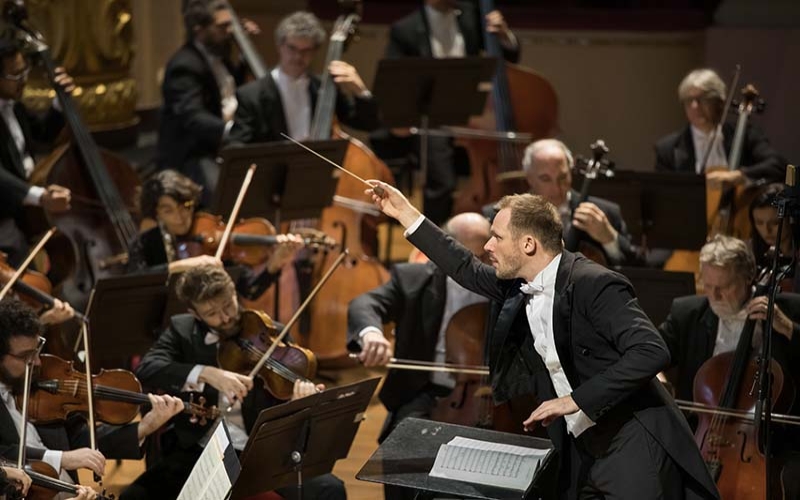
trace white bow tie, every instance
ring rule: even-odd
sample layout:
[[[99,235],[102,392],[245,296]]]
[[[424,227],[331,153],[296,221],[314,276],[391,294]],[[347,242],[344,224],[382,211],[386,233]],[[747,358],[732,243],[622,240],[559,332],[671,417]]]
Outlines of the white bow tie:
[[[206,345],[209,345],[213,344],[218,343],[220,338],[219,335],[211,331],[206,334],[204,341]]]
[[[520,290],[523,294],[530,295],[535,295],[544,292],[544,286],[540,284],[529,283],[525,283],[520,286]]]

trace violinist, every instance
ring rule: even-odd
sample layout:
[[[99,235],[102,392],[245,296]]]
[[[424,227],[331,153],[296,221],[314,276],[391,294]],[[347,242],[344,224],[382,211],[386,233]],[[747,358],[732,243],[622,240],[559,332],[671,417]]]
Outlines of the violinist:
[[[44,425],[29,424],[27,435],[27,458],[34,460],[41,460],[60,472],[61,479],[73,483],[77,480],[77,469],[87,468],[102,476],[104,472],[106,458],[141,459],[141,443],[177,413],[183,411],[184,406],[182,401],[171,396],[149,396],[154,408],[144,415],[140,422],[119,426],[102,425],[97,428],[98,450],[88,449],[89,438],[85,420],[78,414],[61,423]],[[37,351],[40,340],[41,324],[35,313],[27,306],[14,299],[5,299],[0,304],[0,395],[4,403],[0,406],[0,456],[10,460],[17,457],[19,442],[18,427],[21,421],[21,416],[14,399],[22,390],[27,359],[34,355],[34,368],[42,365]]]
[[[392,24],[385,58],[420,57],[449,58],[479,55],[484,45],[483,31],[477,5],[473,3],[451,0],[426,0],[421,8]],[[451,215],[458,170],[469,169],[467,158],[454,148],[452,139],[444,137],[429,137],[428,167],[424,190],[424,211],[437,225],[442,223]],[[486,30],[497,35],[506,61],[516,63],[520,56],[520,45],[501,12],[495,9],[485,18]],[[407,133],[394,130],[401,136]],[[390,136],[389,141],[398,140]],[[419,151],[418,144],[413,150]]]
[[[318,18],[309,12],[298,11],[282,19],[275,30],[275,41],[278,48],[278,64],[268,75],[261,79],[243,85],[237,92],[238,106],[231,132],[231,140],[243,143],[267,142],[282,140],[280,133],[285,133],[298,140],[307,139],[310,134],[315,102],[320,89],[320,78],[310,73],[310,65],[319,49],[326,39],[326,33]],[[376,103],[355,67],[343,61],[337,60],[331,62],[327,69],[339,89],[336,101],[336,116],[344,124],[357,129],[369,131],[378,127],[378,112]]]
[[[201,265],[223,265],[220,261],[209,255],[204,255],[179,259],[176,252],[177,245],[183,240],[191,236],[196,209],[201,197],[202,188],[187,177],[173,170],[164,170],[155,175],[143,184],[139,205],[143,215],[153,219],[157,222],[156,226],[140,234],[130,247],[128,266],[130,273],[156,269],[165,269],[172,273],[177,273]],[[301,238],[295,235],[278,235],[279,242],[268,261],[263,265],[263,269],[246,268],[237,282],[237,289],[245,298],[254,299],[260,296],[279,276],[281,267],[292,260],[296,251],[303,245]]]
[[[163,100],[159,133],[157,162],[160,168],[176,168],[204,187],[204,204],[209,205],[218,180],[219,168],[215,161],[218,149],[227,143],[237,105],[235,90],[244,78],[243,65],[232,63],[230,56],[232,22],[227,0],[185,0],[183,10],[183,18],[188,41],[172,56],[166,67],[162,87]],[[253,34],[259,29],[252,23],[245,23],[245,28]]]
[[[19,225],[23,206],[39,206],[49,213],[61,213],[70,208],[70,189],[55,185],[43,187],[31,185],[28,181],[34,169],[34,144],[45,144],[49,146],[63,127],[64,119],[56,102],[43,116],[29,111],[21,101],[31,67],[17,43],[3,37],[0,41],[0,87],[0,143],[0,250],[8,254],[8,263],[15,267],[24,259],[28,252],[27,240]],[[58,68],[56,82],[70,92],[74,87],[73,79],[62,68]]]
[[[225,271],[216,266],[200,266],[189,269],[180,276],[176,290],[180,299],[188,305],[190,313],[173,316],[168,327],[142,359],[136,373],[144,385],[175,394],[184,391],[200,391],[208,402],[219,402],[220,408],[234,407],[226,416],[233,445],[236,450],[242,451],[259,412],[281,402],[265,392],[260,377],[254,380],[243,374],[227,371],[219,367],[217,358],[218,344],[237,335],[240,331],[241,311],[233,281]],[[138,499],[175,499],[202,451],[200,441],[208,430],[208,426],[193,424],[179,416],[173,428],[162,436],[162,456],[122,494],[121,500]],[[304,499],[345,499],[344,484],[336,477],[328,474],[304,480]],[[308,382],[296,381],[291,399],[304,397],[324,388]],[[281,494],[287,498],[293,498],[293,488],[288,488]]]
[[[469,305],[488,302],[485,298],[464,288],[448,277],[432,262],[399,264],[392,269],[391,281],[354,299],[348,307],[348,349],[359,352],[359,358],[366,367],[386,365],[395,354],[399,358],[442,363],[446,361],[445,336],[448,325],[456,312]],[[390,369],[382,386],[379,397],[389,412],[378,441],[382,442],[405,417],[429,418],[438,398],[448,395],[456,383],[450,373],[406,372]],[[445,232],[468,248],[478,259],[485,260],[487,256],[483,246],[489,237],[489,222],[479,213],[463,213],[452,217],[443,227]],[[414,492],[406,488],[384,485],[385,499],[414,498]],[[395,322],[395,350],[383,334],[382,325]]]
[[[618,204],[601,198],[590,196],[587,201],[577,206],[572,217],[573,203],[580,198],[580,193],[572,188],[572,169],[574,165],[573,155],[564,143],[556,139],[543,139],[530,144],[525,150],[522,164],[531,193],[542,196],[548,201],[557,207],[566,235],[571,225],[580,230],[580,239],[600,249],[607,263],[614,265],[630,264],[636,260],[636,251],[631,242],[630,235]],[[492,216],[496,211],[492,206],[483,210]]]
[[[7,487],[12,487],[17,491],[25,495],[31,485],[31,478],[22,470],[15,467],[4,466],[0,468],[0,494],[7,491]]]
[[[751,226],[751,232],[750,245],[755,258],[757,269],[763,269],[772,265],[771,254],[768,250],[777,246],[778,215],[777,208],[772,204],[777,200],[779,195],[785,188],[785,184],[774,183],[763,187],[749,207],[749,218]],[[796,247],[793,243],[793,229],[790,216],[784,220],[780,245],[780,253],[783,264],[790,263],[796,252]],[[793,269],[788,276],[792,277],[796,274]]]
[[[719,235],[700,250],[700,274],[705,294],[678,298],[673,301],[669,315],[659,329],[670,350],[671,364],[678,371],[670,379],[677,399],[692,401],[695,376],[702,364],[713,356],[735,350],[747,319],[766,320],[767,296],[753,297],[751,287],[756,275],[754,256],[745,242],[735,238]],[[798,364],[800,357],[800,294],[778,294],[773,318],[773,353],[785,376],[797,382]],[[794,475],[795,481],[784,485],[788,488],[786,498],[800,498],[800,478]],[[773,439],[774,444],[782,443],[796,451],[800,444],[793,432],[784,439]],[[757,326],[753,341],[760,345],[762,326]],[[790,450],[785,449],[778,452],[785,454]],[[797,408],[789,411],[796,414]]]
[[[726,99],[726,85],[714,70],[706,68],[693,70],[683,79],[678,88],[678,95],[688,122],[687,126],[658,140],[655,146],[656,158],[655,170],[703,174],[706,166],[727,166],[734,135],[734,125],[730,123],[720,124]],[[719,186],[723,183],[735,185],[746,185],[784,181],[786,161],[770,144],[768,139],[760,128],[748,122],[742,147],[740,167],[736,170],[719,169],[709,170],[705,176],[711,186]],[[706,165],[701,164],[715,127],[717,131]]]
[[[406,229],[406,237],[448,275],[467,288],[503,305],[501,314],[487,341],[493,396],[497,404],[518,396],[530,395],[542,402],[523,423],[528,431],[538,424],[544,425],[558,453],[561,470],[557,485],[559,498],[720,498],[684,419],[654,377],[669,363],[669,352],[658,332],[638,305],[633,288],[624,277],[563,248],[561,221],[555,207],[542,197],[529,194],[506,196],[499,203],[500,209],[491,226],[491,237],[485,245],[492,266],[483,264],[466,249],[432,224],[396,189],[383,182],[371,181],[382,189],[380,196],[372,191],[374,203]]]

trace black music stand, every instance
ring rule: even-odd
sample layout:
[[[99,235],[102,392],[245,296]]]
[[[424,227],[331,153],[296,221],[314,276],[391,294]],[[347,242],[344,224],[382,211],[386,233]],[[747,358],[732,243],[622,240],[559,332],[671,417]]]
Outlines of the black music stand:
[[[673,300],[678,297],[697,294],[694,274],[687,272],[676,272],[657,269],[634,267],[622,267],[617,270],[627,277],[633,285],[639,302],[642,308],[657,328],[667,318]]]
[[[230,213],[250,164],[254,163],[258,166],[240,212],[240,217],[265,217],[277,226],[284,220],[290,220],[319,217],[322,209],[331,204],[341,172],[323,160],[289,141],[234,146],[223,149],[220,154],[222,165],[218,184],[213,197],[212,212],[227,217]],[[310,148],[341,166],[349,142],[342,140],[328,140],[303,142]]]
[[[297,484],[298,499],[302,497],[302,479],[329,473],[338,459],[346,457],[380,378],[372,378],[349,385],[330,389],[314,395],[272,407],[261,412],[251,432],[247,445],[241,455],[242,471],[233,489],[232,500],[240,500],[292,484]]]
[[[607,199],[620,205],[632,236],[635,240],[642,241],[642,237],[646,237],[646,243],[649,248],[689,249],[694,250],[698,249],[705,243],[708,229],[706,219],[706,188],[705,177],[701,175],[669,172],[646,172],[617,170],[613,178],[597,178],[592,183],[592,195]]]
[[[93,302],[89,316],[91,332],[90,341],[94,368],[117,368],[129,365],[132,356],[145,354],[160,333],[168,296],[167,273],[159,272],[109,277],[96,280]]]
[[[452,495],[459,498],[518,500],[525,498],[540,498],[540,484],[548,474],[555,473],[549,469],[556,464],[551,452],[536,474],[527,491],[520,491],[429,476],[440,446],[457,436],[492,442],[539,449],[553,449],[552,443],[546,439],[449,424],[414,418],[405,418],[391,433],[357,474],[356,479],[415,489],[421,492],[423,498],[433,497],[437,494]]]

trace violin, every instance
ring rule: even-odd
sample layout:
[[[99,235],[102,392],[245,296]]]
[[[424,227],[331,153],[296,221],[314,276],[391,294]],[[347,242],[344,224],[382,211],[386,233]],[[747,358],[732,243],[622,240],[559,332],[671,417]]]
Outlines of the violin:
[[[44,305],[53,305],[52,290],[52,285],[46,276],[40,272],[28,270],[12,285],[12,289],[20,293],[20,299],[22,300],[39,312]],[[7,254],[0,252],[0,284],[4,285],[12,279],[17,269],[8,264]]]
[[[41,354],[41,374],[29,401],[29,420],[40,424],[62,421],[75,412],[88,412],[86,381],[84,373],[73,369],[73,363],[51,355]],[[133,421],[139,413],[139,406],[151,403],[148,396],[142,393],[141,384],[132,372],[120,369],[102,371],[92,377],[95,416],[97,420],[113,425],[122,425]],[[192,399],[184,404],[184,413],[191,414],[191,421],[203,425],[210,419],[216,419],[219,415],[219,411],[215,406],[205,407],[206,400],[202,397],[196,402]],[[21,407],[21,397],[17,396],[17,404]]]
[[[78,486],[61,480],[60,481],[58,472],[50,465],[41,461],[31,461],[24,468],[25,473],[31,478],[31,486],[27,494],[23,497],[16,488],[1,493],[5,493],[6,500],[52,500],[59,493],[68,493],[72,495],[78,495]],[[104,492],[96,494],[96,500],[114,500],[115,496]]]
[[[228,371],[240,373],[249,373],[255,368],[275,339],[277,331],[274,323],[268,315],[262,311],[244,310],[240,321],[241,331],[237,336],[220,343],[218,351],[218,363],[221,368]],[[277,399],[287,400],[292,398],[295,380],[308,381],[316,375],[317,361],[313,352],[290,342],[280,341],[257,374],[264,383],[265,389]]]
[[[233,226],[228,244],[222,256],[223,259],[252,267],[266,263],[272,255],[273,248],[279,241],[274,227],[267,219],[254,217],[243,220]],[[215,255],[223,238],[226,225],[222,222],[222,218],[205,212],[197,212],[194,217],[192,228],[189,234],[176,238],[175,249],[175,259],[183,259],[200,255]],[[322,248],[330,249],[337,244],[320,231],[306,232],[303,239],[306,246],[314,250]]]

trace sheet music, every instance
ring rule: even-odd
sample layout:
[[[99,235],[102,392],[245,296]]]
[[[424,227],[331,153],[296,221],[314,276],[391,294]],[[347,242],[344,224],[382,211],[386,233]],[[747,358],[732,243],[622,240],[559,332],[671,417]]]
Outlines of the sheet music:
[[[180,493],[178,500],[224,500],[228,495],[232,487],[232,483],[225,466],[224,460],[225,450],[231,445],[223,419],[217,426],[194,467],[191,474]]]
[[[483,441],[460,437],[455,437],[449,442],[440,446],[430,476],[482,484],[523,491],[530,485],[541,462],[549,453],[550,449],[536,449]]]

